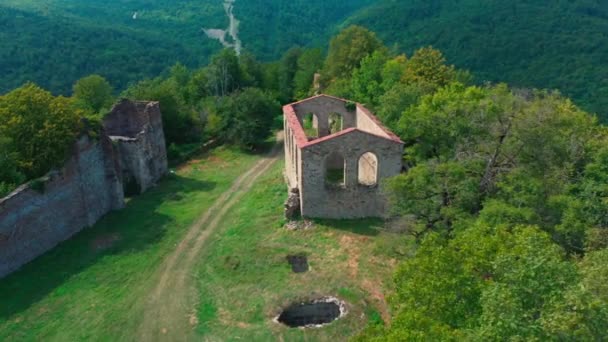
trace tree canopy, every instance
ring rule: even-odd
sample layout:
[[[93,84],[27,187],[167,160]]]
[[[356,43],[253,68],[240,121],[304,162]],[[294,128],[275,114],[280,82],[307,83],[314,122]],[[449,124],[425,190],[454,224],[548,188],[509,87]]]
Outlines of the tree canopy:
[[[48,92],[31,83],[0,97],[0,143],[2,147],[0,157],[2,168],[0,183],[5,183],[5,192],[8,188],[8,184],[16,185],[26,177],[29,179],[41,176],[54,167],[60,166],[67,156],[68,152],[81,128],[81,118],[85,113],[75,107],[73,100],[63,97],[54,97]]]

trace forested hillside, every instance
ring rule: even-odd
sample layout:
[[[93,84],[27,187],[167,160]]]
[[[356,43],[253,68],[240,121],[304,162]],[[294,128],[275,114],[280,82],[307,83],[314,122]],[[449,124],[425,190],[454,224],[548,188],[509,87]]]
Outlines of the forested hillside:
[[[412,0],[404,1],[382,0],[354,15],[348,22],[367,27],[375,32],[389,45],[397,44],[399,50],[410,54],[420,46],[432,45],[444,52],[448,60],[459,67],[470,69],[475,74],[477,82],[506,82],[517,87],[557,88],[588,110],[603,114],[604,120],[608,118],[608,27],[608,2],[599,0],[548,1],[538,0],[515,0],[511,1],[485,0]]]
[[[0,94],[32,80],[55,93],[69,94],[75,80],[92,73],[102,74],[113,84],[119,87],[124,87],[130,82],[157,74],[179,60],[188,65],[196,65],[207,59],[197,54],[205,49],[192,49],[157,36],[141,34],[127,30],[120,30],[110,25],[106,27],[59,17],[53,18],[0,6]]]
[[[31,80],[57,94],[69,95],[72,85],[77,79],[92,73],[103,75],[117,90],[125,89],[129,83],[148,77],[155,77],[164,69],[178,62],[190,67],[197,67],[207,63],[211,55],[222,48],[219,42],[206,37],[202,28],[226,28],[229,24],[221,0],[179,1],[158,1],[136,0],[103,2],[90,0],[52,0],[43,2],[32,0],[0,0],[0,94]],[[240,36],[244,48],[264,60],[276,60],[291,46],[323,45],[334,32],[333,28],[355,11],[374,1],[356,0],[343,4],[318,0],[304,1],[264,0],[264,1],[235,1],[235,16],[240,22]]]
[[[326,46],[329,39],[336,32],[339,25],[357,10],[375,2],[374,0],[325,1],[321,0],[261,0],[253,1],[237,0],[235,7],[235,14],[241,22],[241,38],[244,42],[245,48],[251,51],[262,60],[273,60],[281,56],[285,51],[294,46]]]
[[[411,239],[411,250],[394,249],[394,277],[389,289],[387,317],[371,316],[356,339],[363,341],[470,341],[527,340],[601,341],[605,340],[608,310],[608,129],[595,118],[557,91],[538,89],[523,89],[503,83],[476,85],[473,80],[485,79],[451,64],[437,48],[421,47],[405,55],[385,44],[375,33],[360,26],[350,26],[331,39],[326,57],[319,48],[289,48],[276,62],[260,62],[247,52],[238,56],[233,49],[222,50],[212,56],[206,65],[192,68],[177,63],[160,75],[131,84],[120,96],[159,101],[170,160],[177,161],[188,159],[189,153],[211,139],[249,151],[260,150],[274,129],[281,128],[280,104],[311,95],[314,75],[319,71],[321,91],[364,103],[405,142],[403,173],[380,183],[390,202],[391,218],[384,229],[394,235],[395,246]],[[74,83],[72,97],[55,96],[31,83],[0,96],[0,196],[7,194],[24,181],[33,180],[63,163],[75,136],[85,133],[95,136],[95,128],[114,99],[112,86],[100,75],[90,75]],[[245,322],[257,315],[263,331],[271,329],[264,317],[269,313],[262,295],[259,314],[239,311]],[[270,227],[276,220],[252,225],[253,212],[242,227]],[[350,231],[353,224],[370,224],[366,221],[337,221]],[[51,316],[62,310],[49,310],[45,315],[59,321],[73,316]],[[229,278],[235,280],[243,269],[230,268]],[[201,326],[214,319],[201,310]],[[256,283],[252,289],[269,293],[269,288]],[[594,43],[603,39],[592,35],[581,37]],[[265,248],[253,258],[269,259]],[[281,199],[271,206],[281,215]],[[224,332],[233,337],[237,328],[232,326]],[[9,326],[20,324],[9,315]],[[40,272],[33,272],[35,279],[38,286]],[[313,229],[310,234],[322,234],[321,229]],[[364,277],[379,277],[372,272]],[[255,195],[263,201],[268,197]]]

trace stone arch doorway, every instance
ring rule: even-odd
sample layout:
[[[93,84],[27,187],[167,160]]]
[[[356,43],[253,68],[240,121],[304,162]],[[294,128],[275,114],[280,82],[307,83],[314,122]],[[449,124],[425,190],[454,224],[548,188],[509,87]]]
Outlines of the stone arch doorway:
[[[378,182],[378,159],[376,155],[371,152],[367,152],[360,156],[358,163],[358,183],[362,185],[369,186],[376,186]]]

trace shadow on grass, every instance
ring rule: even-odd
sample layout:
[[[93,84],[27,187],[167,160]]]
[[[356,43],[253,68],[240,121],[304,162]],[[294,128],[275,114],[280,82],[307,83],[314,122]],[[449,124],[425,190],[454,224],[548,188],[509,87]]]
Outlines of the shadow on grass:
[[[342,220],[316,219],[312,220],[317,224],[322,225],[332,229],[347,231],[355,234],[367,236],[375,236],[379,235],[382,228],[384,224],[384,220],[377,218],[368,218],[364,219]]]
[[[184,195],[190,192],[205,192],[214,189],[215,183],[195,180],[174,175],[169,175],[157,187],[138,197],[133,198],[123,210],[112,212],[105,216],[93,227],[82,231],[45,254],[25,265],[21,269],[5,278],[0,280],[0,320],[6,319],[26,309],[43,298],[70,278],[76,276],[89,267],[94,265],[104,256],[133,253],[151,248],[166,235],[169,223],[174,219],[156,211],[163,202],[182,200]],[[95,279],[86,280],[96,285],[100,282],[122,281],[131,274],[142,270],[136,269],[106,269],[106,273],[92,275]],[[100,237],[116,236],[120,237],[103,248],[97,248],[96,244]]]

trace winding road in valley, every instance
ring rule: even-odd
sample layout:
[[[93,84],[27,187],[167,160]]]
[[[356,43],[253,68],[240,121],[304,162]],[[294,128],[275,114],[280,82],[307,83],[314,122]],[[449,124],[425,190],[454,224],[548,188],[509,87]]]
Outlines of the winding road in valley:
[[[162,263],[156,276],[155,285],[143,304],[143,319],[137,331],[137,341],[183,341],[194,340],[193,332],[198,323],[197,316],[197,306],[199,302],[195,279],[195,274],[198,258],[208,239],[217,229],[229,211],[252,187],[258,178],[266,172],[278,159],[282,150],[283,138],[281,132],[278,137],[278,142],[274,147],[271,152],[257,162],[249,171],[237,178],[230,188],[219,197],[215,202],[188,230],[185,236],[172,253]]]
[[[234,48],[237,55],[240,55],[242,48],[242,43],[238,36],[239,31],[239,27],[240,21],[236,19],[233,12],[235,0],[224,0],[224,6],[225,12],[229,19],[229,26],[226,30],[220,29],[208,29],[204,28],[203,30],[209,38],[219,40],[222,45],[229,48]],[[231,37],[233,42],[229,42],[225,39],[227,34]]]

